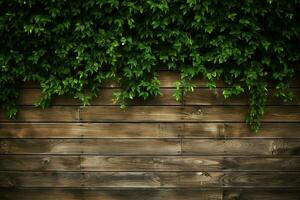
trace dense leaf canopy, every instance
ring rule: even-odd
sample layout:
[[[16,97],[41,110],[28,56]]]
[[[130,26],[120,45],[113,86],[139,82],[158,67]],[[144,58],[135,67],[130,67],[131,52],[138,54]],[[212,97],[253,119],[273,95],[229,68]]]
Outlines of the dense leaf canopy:
[[[157,75],[158,65],[181,72],[181,78],[176,84],[175,98],[180,99],[181,95],[194,89],[190,79],[200,76],[207,80],[208,87],[213,88],[216,80],[221,79],[232,87],[223,90],[225,98],[245,92],[250,93],[250,108],[247,120],[254,131],[258,130],[260,120],[264,112],[264,106],[268,94],[267,89],[270,80],[275,82],[276,94],[286,100],[290,100],[294,97],[288,89],[290,81],[299,65],[300,45],[300,11],[299,0],[185,0],[74,0],[1,0],[0,5],[0,102],[10,117],[16,116],[16,101],[18,97],[18,87],[21,82],[30,81],[37,81],[42,88],[43,96],[37,104],[43,107],[47,106],[53,96],[69,94],[86,104],[96,94],[105,80],[112,79],[120,83],[123,89],[115,94],[115,101],[124,104],[128,100],[136,98],[147,98],[152,95],[160,94],[159,86],[160,82]],[[88,93],[84,92],[84,88],[88,88]]]

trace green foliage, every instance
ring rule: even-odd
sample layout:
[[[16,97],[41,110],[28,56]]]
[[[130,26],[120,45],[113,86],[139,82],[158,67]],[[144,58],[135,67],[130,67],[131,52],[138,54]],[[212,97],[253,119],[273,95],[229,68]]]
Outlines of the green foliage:
[[[278,1],[262,0],[258,1],[250,0],[241,1],[225,0],[146,0],[142,1],[134,0],[74,0],[70,1],[64,0],[1,0],[0,5],[0,102],[10,118],[16,116],[16,102],[18,95],[18,84],[25,81],[38,81],[44,94],[37,105],[47,107],[53,96],[70,94],[84,104],[88,104],[90,99],[95,96],[105,80],[112,79],[120,83],[123,89],[115,94],[115,100],[124,106],[127,100],[141,97],[145,99],[152,95],[160,95],[157,67],[163,65],[172,70],[180,71],[182,77],[176,84],[177,90],[174,95],[179,100],[184,93],[193,90],[194,86],[191,81],[194,77],[203,76],[210,88],[216,87],[215,80],[222,79],[233,88],[223,90],[225,98],[245,92],[250,93],[250,109],[247,121],[255,132],[259,127],[259,122],[263,115],[267,94],[267,88],[270,81],[275,82],[278,96],[290,101],[294,97],[288,89],[290,81],[298,67],[300,52],[299,0],[282,0]]]

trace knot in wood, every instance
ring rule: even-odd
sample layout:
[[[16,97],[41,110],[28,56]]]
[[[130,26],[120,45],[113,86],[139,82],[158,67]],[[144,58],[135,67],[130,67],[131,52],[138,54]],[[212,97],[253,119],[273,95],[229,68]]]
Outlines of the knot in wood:
[[[50,162],[50,158],[43,158],[42,161],[43,166],[44,165],[48,165]]]
[[[10,153],[9,152],[9,146],[8,142],[4,141],[0,141],[0,152],[4,154]]]
[[[203,115],[203,113],[202,109],[198,109],[196,113],[198,115]]]

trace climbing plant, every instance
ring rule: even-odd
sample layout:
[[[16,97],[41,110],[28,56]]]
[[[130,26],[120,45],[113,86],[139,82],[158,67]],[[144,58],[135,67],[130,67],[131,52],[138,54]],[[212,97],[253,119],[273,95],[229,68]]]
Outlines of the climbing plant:
[[[299,66],[300,45],[300,11],[299,0],[245,0],[241,1],[231,0],[115,0],[1,0],[0,8],[0,103],[7,112],[8,117],[13,118],[17,114],[16,103],[21,82],[34,81],[39,83],[42,89],[42,96],[37,106],[47,107],[53,96],[70,94],[85,105],[94,97],[105,80],[112,79],[122,85],[122,90],[115,93],[114,100],[124,106],[128,100],[136,98],[146,99],[150,96],[160,94],[159,86],[160,82],[157,74],[158,66],[164,66],[170,70],[179,71],[182,77],[175,83],[176,89],[174,95],[177,100],[184,94],[195,87],[191,80],[197,77],[204,77],[209,88],[216,88],[216,80],[222,79],[229,87],[223,90],[223,94],[226,98],[246,92],[250,94],[249,101],[250,108],[247,120],[253,131],[257,131],[263,114],[268,93],[267,89],[270,83],[275,84],[276,95],[288,101],[294,98],[292,93],[288,90],[290,82]]]

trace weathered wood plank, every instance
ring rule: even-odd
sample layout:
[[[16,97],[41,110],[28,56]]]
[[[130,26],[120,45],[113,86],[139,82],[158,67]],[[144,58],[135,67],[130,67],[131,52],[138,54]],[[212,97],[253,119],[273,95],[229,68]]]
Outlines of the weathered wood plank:
[[[254,139],[245,140],[243,139],[221,139],[217,140],[205,139],[183,139],[182,142],[182,150],[183,154],[219,155],[235,155],[239,156],[244,155],[298,155],[300,151],[299,152],[300,146],[300,140],[295,140],[273,139],[260,139],[262,140]]]
[[[179,154],[181,150],[181,143],[179,139],[16,139],[12,140],[8,139],[0,139],[0,154],[145,154],[149,155],[162,154]]]
[[[221,187],[229,188],[227,187],[238,188],[281,188],[300,187],[300,181],[299,177],[300,173],[298,172],[237,172],[176,172],[178,173],[179,187],[191,188],[192,187],[218,187],[223,188]]]
[[[299,188],[300,186],[299,172],[217,172],[80,172],[0,172],[0,187],[74,187],[88,187],[111,188],[186,188],[221,188],[225,187],[238,188]]]
[[[43,156],[35,155],[0,155],[0,171],[4,171],[8,170],[9,171],[42,171],[79,171],[82,169],[80,168],[81,162],[81,156],[55,156],[47,155]]]
[[[81,107],[79,111],[79,120],[82,122],[159,122],[221,122],[225,121],[230,122],[243,122],[248,111],[248,106],[131,106],[124,110],[117,106],[88,106],[86,107]],[[72,106],[54,106],[45,110],[36,108],[31,106],[20,106],[18,116],[14,122],[21,122],[25,121],[32,122],[78,122],[78,107]],[[261,121],[265,122],[300,122],[300,106],[268,106],[266,110],[264,117]],[[0,122],[12,122],[12,120],[7,118],[2,110],[0,114]]]
[[[225,137],[244,137],[244,138],[248,137],[269,138],[273,138],[271,137],[278,138],[298,138],[300,135],[300,123],[284,123],[278,122],[280,123],[262,123],[258,133],[254,133],[249,130],[249,126],[248,126],[244,123],[225,123],[224,125],[224,129],[223,129]]]
[[[174,95],[175,89],[162,88],[161,90],[162,94],[151,98],[147,100],[140,100],[128,101],[128,105],[193,105],[247,105],[249,104],[247,95],[241,95],[227,99],[223,98],[222,89],[218,88],[212,90],[205,88],[200,89],[196,89],[192,92],[187,93],[187,95],[183,96],[182,102],[176,101]],[[39,99],[41,95],[41,89],[24,89],[21,90],[18,102],[18,105],[34,105]],[[115,105],[113,101],[113,93],[119,89],[112,89],[104,88],[99,92],[98,96],[92,99],[89,105]],[[66,96],[59,96],[52,99],[51,105],[82,105],[82,103],[70,97]],[[274,95],[274,90],[271,89],[269,92],[270,95],[266,105],[300,105],[300,100],[295,100],[289,103],[285,103],[279,98]],[[300,89],[290,89],[298,96],[300,96]]]
[[[280,172],[289,171],[299,171],[300,167],[300,158],[298,157],[252,157],[244,156],[246,157],[238,156],[231,156],[233,157],[227,156],[229,157],[223,157],[221,163],[223,170],[234,171],[282,171]]]
[[[229,121],[233,122],[240,121],[244,121],[246,114],[249,112],[248,107],[244,106],[171,106],[134,106],[130,107],[126,110],[122,110],[118,107],[110,106],[112,107],[97,106],[92,107],[85,107],[80,110],[80,120],[84,122],[94,121],[95,122],[116,122],[120,121],[129,122],[216,122]],[[300,106],[288,106],[284,107],[280,106],[268,106],[266,110],[264,117],[261,121],[268,122],[300,122]]]
[[[0,138],[177,138],[181,137],[188,138],[257,138],[300,138],[300,123],[262,123],[261,127],[258,133],[253,133],[245,123],[0,123]]]
[[[79,118],[79,108],[75,106],[55,106],[45,109],[37,108],[33,106],[22,106],[18,108],[19,110],[17,116],[17,118],[13,120],[8,118],[5,114],[3,110],[0,109],[0,121],[7,122],[29,121],[36,122],[48,122],[59,121],[78,122]]]
[[[184,190],[168,189],[160,190],[156,189],[134,190],[117,190],[83,189],[78,190],[74,189],[0,189],[0,196],[3,197],[3,200],[51,200],[89,200],[180,200],[184,199],[187,200],[221,200],[222,196],[222,190]]]
[[[76,156],[30,155],[0,155],[0,171],[221,171],[219,170],[226,171],[299,171],[300,167],[300,157],[253,157],[229,156],[225,157],[221,156],[91,156],[93,155],[86,156],[82,155]]]
[[[115,154],[128,154],[141,155],[145,154],[149,155],[153,154],[154,155],[161,154],[166,155],[179,155],[181,152],[188,155],[198,154],[196,155],[299,155],[300,144],[300,140],[295,139],[291,140],[277,139],[261,139],[263,140],[254,139],[183,139],[181,144],[181,139],[12,139],[0,139],[0,153],[3,154]]]
[[[222,200],[300,200],[300,190],[267,190],[263,189],[265,190],[225,190],[223,196]]]
[[[249,105],[249,96],[246,94],[244,94],[232,97],[228,99],[225,99],[222,93],[222,89],[218,88],[210,90],[211,89],[201,88],[202,89],[196,88],[193,92],[189,92],[184,96],[183,97],[183,105]],[[295,99],[294,101],[290,102],[284,102],[279,98],[275,96],[275,90],[271,88],[268,92],[269,95],[267,100],[266,105],[300,105],[300,103],[299,99]],[[291,89],[291,90],[296,96],[300,96],[300,89]]]
[[[199,190],[189,190],[167,189],[155,189],[133,190],[124,189],[120,190],[87,189],[12,189],[8,189],[2,188],[0,191],[0,196],[5,200],[51,200],[55,199],[72,200],[121,200],[137,200],[141,199],[146,200],[183,200],[181,199],[190,200],[239,200],[300,200],[300,190],[266,190],[268,189],[260,190],[225,190],[224,192],[221,190],[207,190],[203,189]]]
[[[171,123],[2,123],[0,126],[0,138],[178,138],[183,131],[183,124]],[[206,132],[207,136],[211,136],[212,132]],[[202,127],[205,128],[205,125]],[[208,126],[211,124],[207,124]]]
[[[201,138],[211,136],[211,137],[228,138],[300,138],[300,123],[262,123],[258,133],[253,133],[250,129],[248,125],[244,123],[187,123],[183,123],[183,130],[182,137],[187,138]]]

